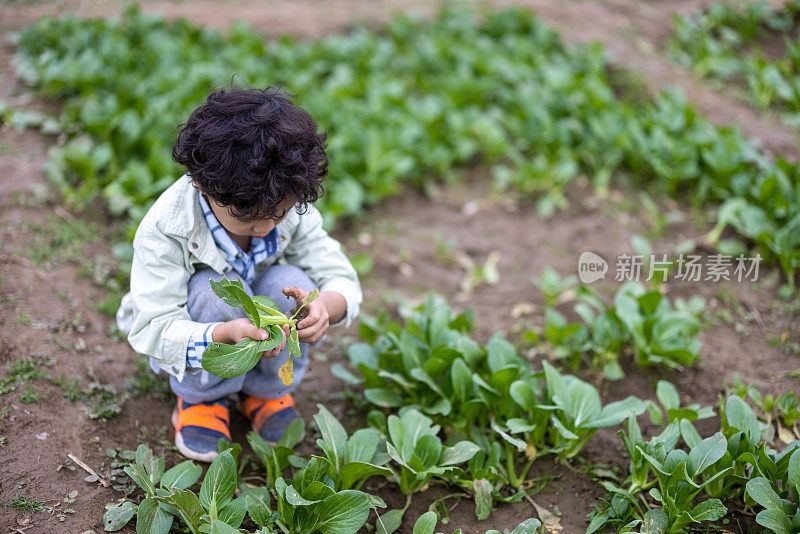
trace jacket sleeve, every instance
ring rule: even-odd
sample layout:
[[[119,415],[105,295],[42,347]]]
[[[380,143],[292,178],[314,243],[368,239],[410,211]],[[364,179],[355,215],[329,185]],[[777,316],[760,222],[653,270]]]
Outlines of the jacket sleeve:
[[[213,328],[222,323],[209,323],[203,332],[201,336],[194,335],[190,337],[187,348],[186,359],[187,368],[194,369],[202,369],[202,357],[206,349],[213,341]]]
[[[151,238],[135,239],[131,275],[131,296],[137,312],[128,336],[131,346],[138,352],[155,358],[163,370],[181,380],[186,370],[187,351],[190,339],[201,339],[209,324],[191,321],[187,308],[188,282],[191,274],[183,264],[180,244],[167,238],[163,241]],[[168,251],[172,247],[177,247],[177,251]]]
[[[341,244],[324,231],[322,216],[313,206],[309,206],[308,211],[299,217],[299,222],[284,252],[286,261],[303,269],[318,286],[321,291],[336,291],[344,297],[347,307],[346,314],[343,319],[345,327],[350,325],[358,315],[362,299],[362,291],[356,271],[341,249]]]

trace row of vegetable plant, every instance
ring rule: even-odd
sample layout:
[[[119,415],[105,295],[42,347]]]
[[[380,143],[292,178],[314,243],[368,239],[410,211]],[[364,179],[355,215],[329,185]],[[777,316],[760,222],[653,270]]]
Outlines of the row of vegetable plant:
[[[438,482],[457,488],[474,499],[476,518],[488,519],[495,502],[518,502],[536,491],[527,475],[532,464],[546,454],[567,462],[578,455],[597,429],[627,425],[620,433],[631,462],[626,480],[602,480],[609,493],[591,517],[588,532],[612,527],[623,532],[682,532],[698,523],[723,518],[732,503],[750,511],[763,506],[755,521],[778,532],[790,532],[800,515],[792,498],[800,462],[800,442],[792,441],[781,453],[771,449],[772,427],[760,421],[741,396],[759,399],[766,408],[775,408],[772,399],[740,384],[721,408],[721,431],[703,440],[692,422],[715,415],[712,409],[695,404],[682,406],[675,386],[660,380],[656,392],[659,403],[631,397],[604,405],[595,386],[559,371],[545,360],[539,372],[498,334],[483,346],[468,335],[473,323],[469,311],[456,316],[441,296],[429,295],[425,302],[413,308],[403,307],[403,323],[387,317],[362,319],[361,334],[368,343],[352,344],[347,355],[358,375],[337,364],[332,373],[354,386],[363,387],[368,426],[348,434],[342,424],[321,404],[314,418],[320,437],[315,443],[322,452],[301,458],[294,450],[304,432],[303,420],[296,420],[273,448],[252,431],[246,438],[264,468],[256,486],[239,480],[241,445],[220,443],[221,454],[210,467],[197,494],[188,489],[200,478],[200,468],[186,461],[164,473],[164,463],[142,445],[126,472],[146,493],[138,506],[129,500],[110,509],[105,516],[107,530],[120,529],[136,514],[138,532],[167,533],[176,517],[192,532],[238,532],[247,514],[262,532],[355,533],[375,510],[377,532],[390,534],[401,526],[412,496]],[[404,507],[378,513],[387,506],[380,497],[363,491],[364,483],[372,476],[389,478],[408,499]],[[258,317],[270,303],[259,301],[260,307],[236,291],[238,284],[224,281],[213,286],[224,301]],[[247,371],[245,351],[233,350],[208,356],[210,361],[240,374]],[[637,418],[646,412],[661,432],[645,441]],[[417,518],[415,532],[434,532],[437,518],[434,511]],[[619,293],[634,300],[630,306],[657,309],[659,300],[651,296],[638,301],[626,292]],[[540,524],[529,519],[513,532],[533,532]],[[563,288],[563,283],[545,274],[551,288]],[[555,302],[560,292],[546,292],[548,302]]]
[[[294,449],[304,432],[303,420],[294,421],[274,447],[252,431],[246,437],[263,467],[263,476],[242,478],[244,463],[237,464],[243,447],[220,440],[220,453],[207,470],[197,493],[190,489],[201,478],[202,468],[189,459],[165,471],[165,457],[155,457],[149,446],[139,445],[133,462],[123,469],[144,492],[144,499],[137,504],[131,500],[111,505],[103,517],[104,531],[119,531],[135,517],[137,534],[167,534],[180,524],[180,528],[193,534],[240,534],[246,518],[257,527],[255,534],[354,534],[367,523],[370,513],[387,506],[381,498],[358,489],[370,476],[387,475],[402,479],[415,477],[415,471],[403,463],[392,468],[387,466],[391,457],[395,460],[398,446],[412,463],[424,462],[432,452],[443,455],[439,462],[454,471],[471,453],[471,446],[442,447],[433,433],[426,432],[427,418],[412,410],[404,414],[397,434],[392,433],[388,442],[373,428],[361,428],[349,436],[335,417],[321,405],[314,421],[322,437],[316,441],[323,455],[297,456]],[[414,534],[433,534],[438,518],[434,512],[427,512],[416,519],[413,529]],[[375,527],[379,532],[390,533],[398,529],[402,516],[378,518]],[[541,525],[538,520],[530,518],[511,530],[511,534],[534,534]],[[449,470],[437,468],[436,473],[440,475]],[[485,534],[501,534],[495,530],[490,530]],[[423,445],[413,445],[418,437]],[[252,484],[256,477],[262,484]],[[458,528],[453,534],[462,534]]]
[[[658,383],[658,398],[666,413],[666,418],[658,407],[651,409],[651,421],[661,432],[646,441],[635,417],[628,418],[627,429],[619,432],[630,458],[627,478],[621,483],[608,480],[601,481],[607,492],[603,505],[595,510],[587,532],[592,533],[611,526],[618,532],[649,532],[676,533],[686,532],[688,528],[700,528],[699,523],[719,520],[726,516],[731,505],[741,512],[758,512],[755,521],[772,532],[787,534],[798,531],[800,524],[797,494],[800,477],[800,441],[794,440],[779,451],[771,447],[773,434],[770,425],[759,420],[749,405],[736,395],[729,396],[720,407],[720,428],[711,436],[703,439],[694,426],[694,421],[714,415],[709,407],[680,408],[678,393],[670,383],[662,381]]]
[[[625,378],[620,359],[629,355],[639,367],[661,366],[671,369],[684,369],[698,360],[701,343],[698,339],[705,303],[701,296],[696,295],[687,300],[676,298],[673,304],[658,288],[649,289],[640,283],[632,281],[621,285],[616,291],[611,304],[607,304],[596,291],[587,285],[576,286],[574,279],[563,279],[553,269],[545,269],[536,283],[544,294],[544,307],[545,323],[541,337],[545,343],[544,350],[558,360],[562,360],[576,370],[584,362],[601,371],[607,379],[616,380]],[[572,310],[579,320],[571,323],[556,307],[572,304]]]
[[[772,108],[780,111],[788,124],[800,129],[800,34],[796,31],[800,20],[800,2],[794,0],[774,5],[764,0],[714,3],[703,11],[675,19],[675,31],[667,46],[673,58],[703,76],[745,84],[750,101],[762,109]]]
[[[248,85],[278,84],[299,95],[298,99],[329,133],[330,174],[328,192],[320,206],[329,218],[360,213],[361,208],[399,190],[404,183],[422,183],[431,176],[451,177],[459,166],[481,159],[490,166],[497,186],[536,195],[540,213],[547,214],[566,205],[565,189],[577,176],[585,176],[600,190],[608,189],[611,179],[631,181],[686,200],[695,206],[721,203],[710,241],[715,242],[724,228],[731,227],[758,247],[764,257],[778,262],[792,283],[800,262],[800,171],[795,161],[772,160],[734,128],[712,126],[676,90],[666,90],[650,100],[630,96],[598,46],[567,46],[530,11],[515,9],[483,13],[448,6],[432,21],[400,15],[379,34],[363,28],[310,43],[287,38],[269,42],[244,24],[236,24],[230,34],[198,29],[185,20],[171,22],[143,15],[133,6],[116,19],[45,18],[19,35],[18,66],[22,78],[41,93],[64,102],[60,123],[68,141],[53,150],[46,170],[72,203],[82,204],[101,193],[113,212],[138,220],[156,196],[181,172],[169,157],[176,127],[213,89],[235,80]]]

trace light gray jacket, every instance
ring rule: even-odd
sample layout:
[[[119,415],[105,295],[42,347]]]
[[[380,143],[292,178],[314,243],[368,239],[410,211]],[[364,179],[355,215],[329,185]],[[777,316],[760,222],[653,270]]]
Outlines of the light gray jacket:
[[[219,273],[226,273],[232,270],[223,251],[218,249],[200,208],[197,191],[188,176],[184,175],[165,191],[156,201],[140,223],[133,241],[134,254],[131,273],[131,290],[123,299],[116,318],[120,329],[127,333],[130,344],[138,352],[155,358],[160,368],[181,381],[186,371],[186,353],[189,340],[194,334],[201,334],[208,324],[192,321],[186,309],[188,281],[197,269],[209,267]],[[336,291],[344,297],[347,307],[344,323],[348,326],[358,314],[363,296],[356,272],[342,251],[339,242],[329,236],[322,226],[322,216],[310,205],[308,211],[300,216],[294,209],[277,226],[280,236],[277,252],[256,267],[256,272],[279,261],[284,261],[302,268],[322,291]]]

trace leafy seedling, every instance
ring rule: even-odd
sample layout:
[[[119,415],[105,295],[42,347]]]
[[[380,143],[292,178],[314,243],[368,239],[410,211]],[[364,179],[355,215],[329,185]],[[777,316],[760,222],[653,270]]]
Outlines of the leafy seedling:
[[[318,403],[319,413],[313,416],[322,438],[317,440],[317,444],[324,452],[328,467],[328,473],[334,482],[334,488],[339,491],[352,488],[359,489],[368,478],[375,475],[391,476],[392,471],[382,465],[389,461],[388,454],[379,450],[381,440],[378,431],[372,428],[363,428],[356,431],[348,438],[346,431],[339,421],[322,405]]]
[[[276,480],[275,486],[277,509],[284,532],[295,534],[317,532],[329,534],[355,534],[366,522],[371,508],[375,506],[385,506],[383,502],[378,503],[372,496],[357,490],[335,491],[333,481],[328,474],[327,460],[320,458],[311,458],[305,466],[296,473],[291,483],[280,477]]]
[[[221,281],[210,280],[213,291],[228,305],[242,308],[255,326],[267,330],[269,334],[268,338],[262,341],[246,338],[234,345],[216,342],[211,343],[203,354],[202,365],[205,370],[216,376],[229,378],[241,375],[252,369],[262,357],[262,353],[273,349],[279,346],[284,336],[282,326],[287,325],[291,328],[287,343],[291,355],[301,358],[297,328],[298,316],[305,307],[319,296],[318,288],[311,291],[290,317],[284,314],[273,300],[265,296],[251,296],[247,294],[241,281],[232,281],[223,276]],[[290,355],[279,371],[279,376],[284,384],[289,386],[293,381],[293,363]]]
[[[168,504],[158,500],[174,491],[182,491],[194,484],[202,475],[202,468],[188,459],[164,472],[165,460],[163,456],[155,457],[151,449],[143,444],[136,449],[135,462],[124,468],[125,473],[144,490],[146,498],[137,506],[128,500],[109,509],[103,517],[104,528],[107,532],[121,530],[133,516],[137,514],[137,532],[155,533],[160,532],[168,533],[173,521],[173,515],[177,515]]]
[[[457,465],[468,461],[480,448],[474,443],[467,440],[461,441],[450,447],[444,447],[440,439],[437,435],[440,429],[439,425],[433,425],[431,420],[415,409],[409,409],[401,416],[391,415],[388,419],[388,424],[390,441],[387,445],[388,454],[400,467],[400,472],[394,475],[402,493],[407,494],[424,490],[434,476],[441,476],[454,471],[461,471]]]

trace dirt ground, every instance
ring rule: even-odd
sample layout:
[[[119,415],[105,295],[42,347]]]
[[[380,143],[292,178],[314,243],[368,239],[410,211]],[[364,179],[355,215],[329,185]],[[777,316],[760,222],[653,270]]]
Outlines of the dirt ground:
[[[32,358],[46,363],[44,373],[114,387],[105,403],[120,403],[121,414],[105,422],[95,418],[99,394],[72,402],[63,396],[70,388],[38,377],[0,398],[0,502],[18,494],[43,502],[53,509],[31,514],[0,508],[0,534],[101,531],[104,506],[122,495],[97,483],[87,483],[82,469],[59,468],[70,453],[104,476],[112,470],[108,450],[130,449],[143,442],[166,454],[168,466],[181,459],[170,447],[172,402],[162,383],[136,364],[137,356],[114,332],[111,317],[98,309],[115,264],[110,246],[120,238],[118,226],[97,209],[85,214],[69,214],[49,197],[41,170],[51,138],[0,128],[0,296],[0,365]],[[654,252],[672,252],[676,244],[688,238],[700,239],[708,229],[705,215],[688,212],[673,202],[661,202],[662,212],[681,212],[684,219],[659,232],[640,207],[638,193],[617,190],[602,199],[579,185],[572,190],[569,210],[543,220],[528,203],[491,192],[487,174],[477,168],[465,175],[462,186],[443,186],[428,196],[413,190],[373,208],[358,220],[344,222],[334,233],[350,254],[370,254],[375,265],[363,278],[366,313],[378,312],[395,292],[413,300],[430,291],[441,292],[458,311],[470,305],[475,310],[476,337],[484,343],[497,330],[518,344],[522,330],[542,324],[542,297],[532,282],[547,265],[564,274],[575,273],[578,254],[592,249],[609,258],[631,251],[631,236],[642,233],[652,241]],[[664,376],[674,382],[685,399],[715,405],[724,386],[738,375],[768,393],[798,391],[800,307],[777,299],[780,276],[772,269],[763,269],[758,284],[668,284],[670,297],[702,294],[711,310],[702,334],[702,362],[682,373],[646,373],[626,365],[627,378],[621,383],[601,382],[596,375],[586,376],[600,387],[605,402],[631,394],[652,398],[654,381]],[[618,63],[642,72],[654,87],[672,84],[682,87],[709,118],[720,124],[735,123],[771,151],[792,157],[797,154],[797,137],[774,116],[757,113],[734,98],[713,91],[665,59],[659,50],[669,30],[670,13],[690,10],[709,3],[698,1],[638,2],[634,0],[563,2],[532,0],[512,3],[530,5],[570,41],[601,40]],[[185,16],[198,23],[225,28],[232,19],[244,18],[268,36],[290,33],[309,38],[346,29],[356,15],[377,26],[400,7],[431,9],[428,2],[329,1],[228,2],[203,0],[195,2],[142,2],[143,11]],[[295,397],[307,423],[321,401],[344,422],[358,419],[342,383],[330,374],[331,364],[344,362],[343,351],[357,336],[357,327],[336,331],[321,347]],[[584,532],[586,515],[603,490],[583,473],[544,459],[535,466],[535,476],[554,479],[534,500],[560,517],[563,534]],[[43,15],[70,12],[106,15],[118,12],[117,3],[89,1],[6,2],[0,8],[0,38]],[[447,500],[452,509],[449,523],[437,530],[448,532],[460,527],[468,534],[512,527],[535,513],[527,503],[499,507],[487,521],[476,522],[471,500]],[[456,256],[481,264],[496,252],[501,285],[479,286],[466,295],[460,288],[465,274]],[[19,105],[45,106],[15,81],[10,64],[13,49],[5,43],[0,50],[0,98]],[[613,431],[599,432],[581,455],[591,464],[622,465],[622,445]],[[408,513],[411,522],[448,491],[438,488],[416,496]],[[391,486],[375,480],[372,487],[393,508],[404,502]],[[247,423],[238,413],[233,420],[234,437],[243,438]],[[42,398],[29,404],[22,401],[28,387]],[[310,452],[314,436],[309,432],[303,444]],[[64,502],[72,490],[79,492],[72,503]],[[536,361],[544,356],[532,350],[529,356]]]

